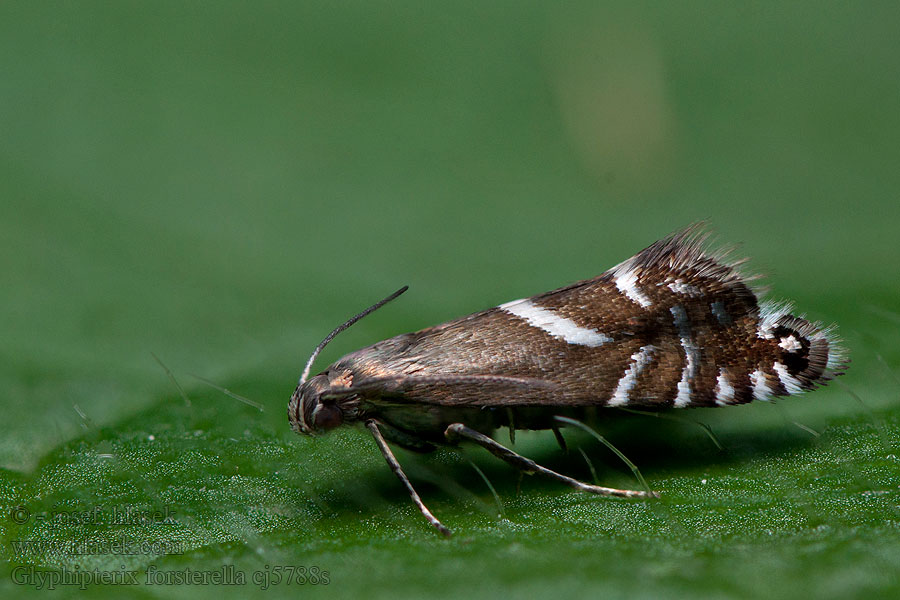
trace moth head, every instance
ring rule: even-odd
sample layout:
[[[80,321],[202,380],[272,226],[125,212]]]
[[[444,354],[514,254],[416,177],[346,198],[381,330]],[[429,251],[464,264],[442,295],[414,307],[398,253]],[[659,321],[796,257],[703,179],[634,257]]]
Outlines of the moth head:
[[[338,374],[335,381],[330,380],[328,371],[308,379],[313,362],[320,352],[336,335],[360,319],[394,299],[407,290],[405,285],[396,292],[353,317],[332,331],[316,348],[306,364],[296,388],[288,405],[288,417],[292,429],[298,433],[310,435],[327,431],[355,419],[358,400],[354,394],[347,389],[352,381],[352,375],[349,371]]]
[[[349,414],[345,414],[346,406],[346,400],[342,398],[326,397],[330,387],[327,373],[322,373],[301,384],[295,389],[288,406],[288,414],[290,425],[295,432],[308,435],[314,435],[325,432],[341,425],[349,420]]]

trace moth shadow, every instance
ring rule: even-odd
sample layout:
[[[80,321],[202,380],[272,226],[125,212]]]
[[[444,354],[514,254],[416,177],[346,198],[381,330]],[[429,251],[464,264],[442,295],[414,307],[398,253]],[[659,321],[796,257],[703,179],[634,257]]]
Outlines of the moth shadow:
[[[589,425],[633,463],[653,488],[653,479],[683,476],[699,476],[709,469],[737,465],[762,457],[785,457],[816,442],[812,434],[782,422],[773,427],[751,422],[742,423],[743,428],[728,427],[717,435],[715,422],[709,433],[698,423],[671,421],[663,412],[662,419],[644,415],[624,414]],[[517,470],[476,445],[464,443],[458,451],[442,450],[430,455],[399,451],[398,456],[418,492],[426,503],[451,499],[490,501],[490,487],[502,498],[512,497],[521,491],[566,489],[558,482],[536,476],[522,478]],[[511,442],[505,429],[498,430],[493,437],[500,443],[547,468],[585,482],[613,487],[640,489],[631,470],[618,456],[592,436],[576,428],[562,429],[567,449],[558,446],[552,432],[517,432],[515,444]],[[377,478],[379,493],[392,501],[409,501],[406,491],[388,471]],[[697,414],[702,422],[705,417],[698,408]]]
[[[788,455],[815,442],[814,435],[801,429],[792,427],[782,421],[773,426],[749,422],[742,427],[735,427],[733,423],[726,427],[716,420],[722,416],[721,412],[702,414],[703,409],[696,409],[697,421],[689,420],[661,412],[658,419],[653,416],[626,414],[591,426],[647,475],[651,473],[686,474],[712,466],[735,465],[763,456],[778,457]],[[592,461],[596,460],[606,469],[630,471],[621,459],[591,436],[583,432],[569,429],[567,434],[579,448],[583,449]],[[713,419],[711,426],[703,424],[708,414]]]

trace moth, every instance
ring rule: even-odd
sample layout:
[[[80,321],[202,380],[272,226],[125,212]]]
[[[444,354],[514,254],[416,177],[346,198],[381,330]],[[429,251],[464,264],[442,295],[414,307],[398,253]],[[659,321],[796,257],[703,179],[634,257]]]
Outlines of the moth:
[[[316,435],[346,424],[364,423],[386,460],[426,519],[445,536],[451,533],[424,505],[386,442],[422,452],[464,440],[474,442],[525,473],[537,473],[582,491],[608,496],[643,498],[657,495],[651,491],[617,489],[588,484],[547,469],[501,445],[490,436],[499,428],[538,430],[551,429],[557,434],[564,417],[579,418],[599,408],[625,407],[646,410],[734,405],[806,392],[845,372],[848,360],[833,329],[792,314],[790,303],[761,302],[749,283],[757,277],[742,275],[737,268],[743,261],[729,262],[730,250],[706,251],[707,234],[699,223],[659,241],[597,277],[528,298],[516,300],[436,326],[391,338],[348,354],[312,378],[308,377],[316,356],[338,333],[406,291],[406,286],[333,330],[314,351],[288,404],[289,423],[296,433]]]

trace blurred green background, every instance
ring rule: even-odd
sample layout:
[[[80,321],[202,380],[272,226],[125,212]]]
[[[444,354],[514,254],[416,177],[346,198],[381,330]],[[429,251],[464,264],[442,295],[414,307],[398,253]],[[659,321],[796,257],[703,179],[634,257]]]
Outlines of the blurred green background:
[[[5,423],[0,445],[0,533],[4,596],[36,587],[13,582],[16,567],[116,570],[236,568],[259,573],[276,565],[315,565],[331,573],[328,586],[272,586],[264,594],[365,594],[371,597],[492,597],[512,593],[612,597],[843,597],[857,593],[900,593],[900,423],[900,206],[900,10],[895,3],[768,3],[328,2],[3,2],[0,11],[0,401]],[[854,363],[839,384],[801,399],[677,415],[711,425],[725,449],[719,452],[699,427],[619,414],[601,430],[634,460],[664,499],[647,505],[586,497],[528,478],[517,493],[516,474],[475,450],[424,457],[398,453],[429,505],[458,535],[448,543],[428,530],[364,433],[351,430],[313,441],[291,434],[283,410],[308,353],[334,325],[405,283],[412,288],[402,299],[347,332],[322,354],[319,367],[365,344],[597,274],[659,238],[698,219],[707,219],[724,243],[739,242],[777,298],[791,298],[812,318],[838,323]],[[12,540],[107,541],[123,536],[183,545],[184,554],[80,555],[23,551]],[[124,506],[174,511],[176,524],[126,526],[37,519],[67,511]],[[251,585],[95,587],[97,595],[244,596],[260,588]],[[520,434],[516,448],[575,476],[591,478],[580,454],[562,455],[548,434]],[[572,434],[607,484],[634,486],[629,473],[595,441]],[[261,413],[197,381],[195,373],[265,405]],[[467,458],[481,467],[500,493],[500,508]],[[187,404],[153,354],[169,368],[190,397]],[[23,524],[8,516],[19,506],[32,515]]]

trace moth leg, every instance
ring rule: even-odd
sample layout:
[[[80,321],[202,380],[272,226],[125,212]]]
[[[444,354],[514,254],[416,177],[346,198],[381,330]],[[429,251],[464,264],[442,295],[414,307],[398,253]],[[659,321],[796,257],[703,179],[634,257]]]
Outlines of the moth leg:
[[[558,444],[563,451],[568,455],[568,448],[564,438],[559,428],[557,427],[553,427],[552,430]]]
[[[508,427],[509,433],[509,437],[511,445],[515,445],[516,416],[515,411],[512,407],[507,407]]]
[[[365,424],[373,436],[379,448],[390,468],[405,486],[412,500],[429,523],[439,531],[446,537],[450,537],[453,533],[437,519],[424,504],[420,497],[403,471],[402,468],[387,444],[375,420],[368,420]]]
[[[446,429],[445,436],[449,441],[454,442],[462,438],[472,441],[483,447],[502,460],[510,464],[526,474],[539,474],[569,486],[578,490],[605,496],[611,496],[631,498],[639,498],[658,497],[657,493],[637,490],[627,490],[604,487],[584,483],[546,468],[508,449],[491,438],[480,433],[460,423],[453,423]]]

